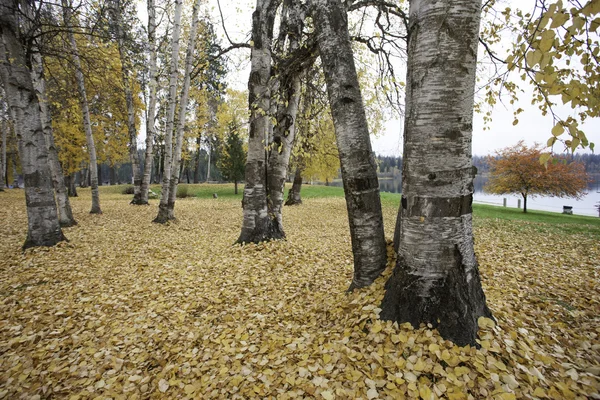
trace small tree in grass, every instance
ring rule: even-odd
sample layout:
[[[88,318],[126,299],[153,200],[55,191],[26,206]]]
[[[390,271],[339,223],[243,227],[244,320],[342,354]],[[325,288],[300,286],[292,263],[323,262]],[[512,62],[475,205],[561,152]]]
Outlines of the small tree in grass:
[[[520,140],[516,145],[502,149],[496,152],[496,156],[489,156],[488,161],[490,168],[490,176],[488,182],[484,188],[485,192],[496,194],[519,194],[523,197],[524,203],[523,212],[527,213],[527,198],[539,195],[555,197],[565,197],[580,198],[585,192],[589,179],[585,171],[583,164],[575,162],[570,163],[563,157],[548,158],[549,154],[544,154],[540,145],[537,144],[530,148]],[[546,163],[540,162],[545,158],[550,160]]]
[[[246,151],[244,148],[244,144],[239,132],[239,125],[235,119],[228,124],[228,133],[224,143],[221,156],[218,162],[218,166],[224,179],[228,181],[233,181],[235,186],[235,194],[238,194],[238,182],[244,178],[245,173],[246,155]]]

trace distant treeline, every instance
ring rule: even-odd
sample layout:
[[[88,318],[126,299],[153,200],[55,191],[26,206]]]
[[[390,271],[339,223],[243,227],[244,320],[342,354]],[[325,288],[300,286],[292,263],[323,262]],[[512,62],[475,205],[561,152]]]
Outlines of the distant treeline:
[[[400,174],[402,169],[402,157],[400,156],[395,157],[391,156],[382,156],[376,155],[375,157],[379,174],[385,176],[393,176],[396,174]],[[587,173],[592,174],[600,174],[600,154],[593,154],[575,153],[577,154],[567,156],[569,160],[580,162],[584,165]],[[479,174],[484,174],[489,172],[489,166],[487,162],[487,156],[473,156],[473,164],[477,169]]]
[[[587,174],[600,174],[600,154],[591,154],[577,153],[573,155],[569,154],[565,156],[568,160],[582,163],[585,167]],[[489,172],[489,166],[487,160],[487,156],[473,156],[473,164],[478,170],[478,174],[483,174]]]

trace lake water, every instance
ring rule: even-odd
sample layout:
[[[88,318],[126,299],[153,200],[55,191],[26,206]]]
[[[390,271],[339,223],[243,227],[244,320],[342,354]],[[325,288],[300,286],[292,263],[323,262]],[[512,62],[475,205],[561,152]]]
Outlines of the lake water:
[[[588,193],[580,199],[548,197],[544,196],[528,197],[528,209],[556,212],[562,212],[564,206],[573,206],[573,214],[598,216],[598,211],[594,206],[600,202],[600,176],[592,176],[592,181],[588,187]],[[520,198],[522,208],[522,196],[508,195],[493,195],[484,193],[483,188],[487,181],[487,177],[477,176],[474,183],[474,202],[477,203],[497,205],[502,206],[504,197],[507,199],[507,206],[516,208],[518,204]],[[401,178],[379,178],[380,188],[381,192],[401,193]],[[341,180],[337,180],[329,184],[333,186],[342,186]]]

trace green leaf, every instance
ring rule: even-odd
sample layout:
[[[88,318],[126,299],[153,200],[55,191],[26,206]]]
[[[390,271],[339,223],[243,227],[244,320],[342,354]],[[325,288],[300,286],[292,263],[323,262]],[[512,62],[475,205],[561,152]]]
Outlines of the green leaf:
[[[557,137],[563,134],[564,132],[564,128],[560,122],[554,126],[551,132],[553,136]]]

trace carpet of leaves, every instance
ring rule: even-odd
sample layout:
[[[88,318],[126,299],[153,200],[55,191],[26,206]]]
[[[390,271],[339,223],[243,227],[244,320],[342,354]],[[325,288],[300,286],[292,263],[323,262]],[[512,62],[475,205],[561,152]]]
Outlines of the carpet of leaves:
[[[0,398],[18,399],[255,398],[375,399],[394,398],[506,399],[523,398],[583,399],[599,398],[600,350],[600,244],[590,236],[543,233],[532,224],[484,219],[476,221],[476,244],[487,301],[498,322],[480,319],[480,349],[456,347],[425,326],[414,328],[378,320],[379,307],[389,270],[372,287],[349,294],[345,293],[352,275],[351,248],[343,199],[313,199],[298,207],[286,208],[284,217],[289,240],[258,245],[232,246],[239,232],[241,210],[239,201],[187,199],[176,202],[177,223],[164,226],[151,223],[158,207],[128,206],[129,195],[106,195],[101,198],[104,215],[89,215],[89,193],[72,201],[79,225],[64,231],[69,240],[53,248],[20,250],[27,231],[23,192],[0,193]],[[385,207],[386,234],[391,237],[397,210]]]

